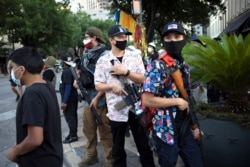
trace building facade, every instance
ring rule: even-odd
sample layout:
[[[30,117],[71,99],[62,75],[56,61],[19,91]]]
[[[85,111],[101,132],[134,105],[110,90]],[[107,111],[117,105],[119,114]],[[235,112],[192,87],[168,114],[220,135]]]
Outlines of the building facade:
[[[110,2],[107,1],[109,0],[85,0],[85,4],[84,2],[85,6],[84,4],[85,9],[89,10],[90,9],[108,9],[110,6]]]
[[[112,16],[110,16],[110,10],[111,2],[108,2],[108,0],[83,0],[82,6],[81,10],[85,12],[90,15],[91,19],[98,19],[103,20],[112,19]]]
[[[249,29],[250,23],[250,0],[223,0],[224,5],[225,3],[226,8],[226,12],[217,16],[211,16],[210,19],[210,24],[208,28],[207,29],[208,36],[213,37],[211,38],[216,38],[222,33],[241,33],[245,34],[249,33],[250,27]]]

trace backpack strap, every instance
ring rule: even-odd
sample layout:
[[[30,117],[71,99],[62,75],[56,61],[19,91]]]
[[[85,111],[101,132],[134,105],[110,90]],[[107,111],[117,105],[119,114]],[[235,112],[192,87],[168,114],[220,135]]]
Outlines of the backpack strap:
[[[175,62],[175,61],[170,55],[166,54],[160,59],[167,65],[168,68],[169,66],[170,70],[170,72],[172,77],[176,85],[180,92],[181,96],[185,99],[189,96],[188,95],[185,89],[183,80],[182,75],[182,74],[179,68],[174,70],[170,68],[176,63]]]

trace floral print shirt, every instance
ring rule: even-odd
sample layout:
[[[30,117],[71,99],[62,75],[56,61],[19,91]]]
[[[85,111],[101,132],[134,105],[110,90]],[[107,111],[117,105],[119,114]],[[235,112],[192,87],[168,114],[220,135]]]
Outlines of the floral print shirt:
[[[170,74],[179,68],[177,60],[171,67],[166,68],[166,66],[164,62],[160,60],[156,60],[152,62],[150,63],[152,64],[148,64],[147,68],[143,85],[143,92],[148,92],[152,93],[156,96],[167,98],[178,98],[179,96],[179,92]],[[177,106],[171,106],[173,107],[160,108],[156,108],[155,114],[153,120],[153,129],[158,137],[165,142],[170,145],[174,144],[174,133],[173,120],[175,117],[177,110]]]
[[[121,64],[122,64],[128,69],[132,72],[138,73],[144,75],[145,73],[145,68],[142,59],[141,55],[133,51],[127,50],[125,50],[125,54],[123,55],[122,62],[121,62],[113,55],[111,51],[99,58],[97,62],[95,71],[94,75],[95,85],[96,85],[100,83],[109,83],[114,82],[119,84],[123,86],[123,83],[117,78],[119,77],[110,74],[112,63],[111,65],[111,60],[114,61],[114,65]],[[115,94],[110,90],[105,92],[108,111],[107,116],[110,120],[120,122],[127,122],[128,120],[128,113],[132,106],[127,106],[118,111],[116,110],[114,106],[124,98],[123,96],[119,96]],[[125,77],[129,83],[133,83],[134,82]]]

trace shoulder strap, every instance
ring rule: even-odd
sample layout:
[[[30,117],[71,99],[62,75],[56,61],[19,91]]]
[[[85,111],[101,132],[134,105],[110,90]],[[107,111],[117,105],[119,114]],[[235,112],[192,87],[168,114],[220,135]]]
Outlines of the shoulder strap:
[[[181,95],[185,100],[188,96],[188,94],[185,88],[184,89],[184,84],[181,71],[179,70],[181,69],[179,69],[175,70],[175,71],[171,73],[171,75],[175,83],[177,88],[179,89]],[[165,54],[165,55],[161,57],[161,60],[170,67],[174,65],[175,62],[173,58],[167,54]]]

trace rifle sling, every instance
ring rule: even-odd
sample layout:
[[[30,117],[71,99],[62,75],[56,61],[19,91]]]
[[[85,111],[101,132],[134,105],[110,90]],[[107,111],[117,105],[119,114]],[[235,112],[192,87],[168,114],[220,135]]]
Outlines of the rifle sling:
[[[181,71],[179,70],[181,69],[178,69],[172,73],[171,74],[172,77],[174,81],[176,86],[180,92],[181,97],[185,99],[187,99],[189,96],[185,88],[184,89],[184,84]],[[185,133],[188,127],[189,129],[190,125],[191,120],[192,122],[192,117],[190,113],[188,114],[187,114],[181,125],[179,133],[180,135],[179,143],[181,147],[184,144],[185,140]],[[165,68],[169,68],[167,67],[166,66],[167,63],[170,66],[174,64],[170,62],[173,62],[172,58],[168,55],[167,55],[162,58],[162,61],[165,63]]]

